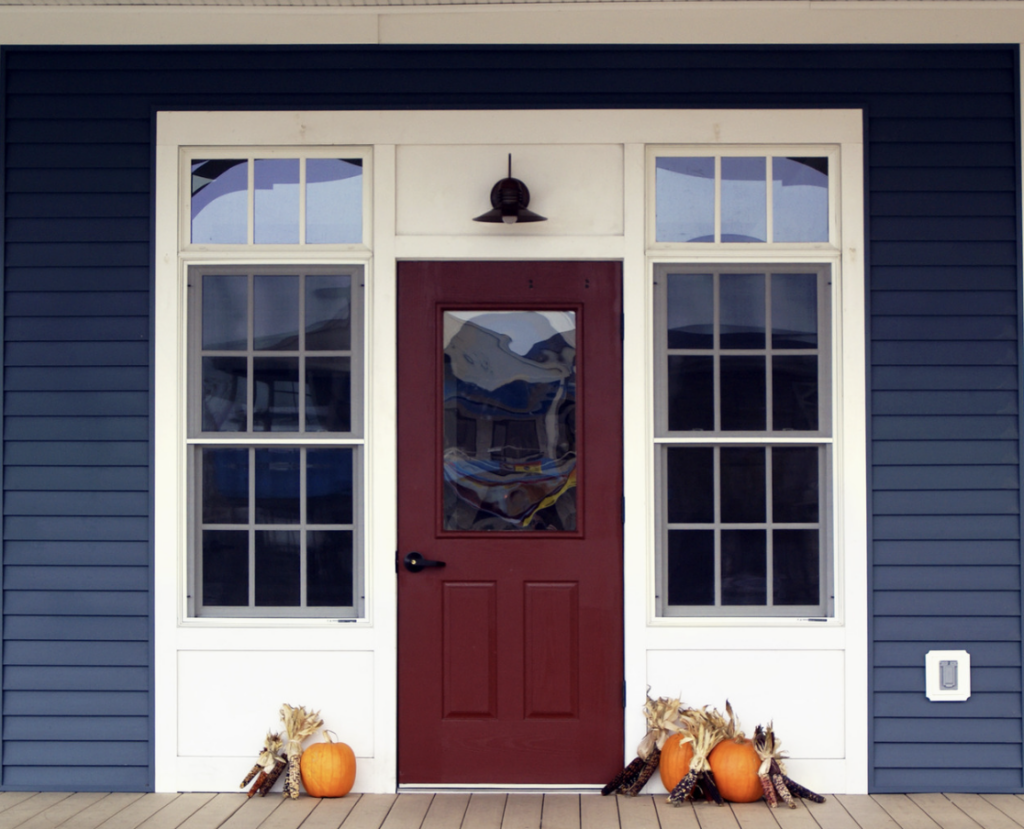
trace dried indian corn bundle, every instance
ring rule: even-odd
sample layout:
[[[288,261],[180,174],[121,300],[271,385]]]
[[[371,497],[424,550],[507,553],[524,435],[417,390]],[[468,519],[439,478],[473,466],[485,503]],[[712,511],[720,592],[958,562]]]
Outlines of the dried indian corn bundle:
[[[758,775],[766,800],[772,808],[777,806],[780,798],[791,808],[796,808],[793,796],[807,799],[817,803],[825,802],[825,798],[800,785],[786,775],[784,763],[785,756],[781,751],[781,741],[774,735],[772,722],[765,728],[759,725],[755,730],[753,743],[758,756],[761,760]]]
[[[706,799],[720,805],[724,804],[708,760],[710,753],[722,740],[730,729],[734,729],[730,707],[730,720],[728,721],[716,710],[708,711],[706,707],[702,709],[686,709],[681,712],[681,718],[688,734],[683,740],[692,744],[693,754],[688,772],[670,792],[668,802],[676,806],[687,800],[692,800],[697,792],[702,792]]]
[[[648,696],[643,712],[647,721],[648,729],[637,750],[637,757],[632,761],[602,789],[602,795],[620,793],[629,796],[637,796],[658,766],[661,750],[667,737],[683,728],[680,718],[681,701],[677,699],[660,698],[653,700]]]
[[[240,788],[244,788],[255,778],[254,782],[247,795],[250,798],[256,794],[264,796],[268,793],[284,769],[286,764],[285,758],[279,754],[281,748],[283,744],[280,734],[268,732],[264,742],[264,747],[256,763],[240,784]]]
[[[300,781],[300,760],[302,752],[302,742],[324,724],[318,712],[307,712],[304,707],[294,708],[285,703],[281,710],[281,717],[285,724],[288,741],[286,750],[288,767],[283,792],[284,797],[298,798]]]

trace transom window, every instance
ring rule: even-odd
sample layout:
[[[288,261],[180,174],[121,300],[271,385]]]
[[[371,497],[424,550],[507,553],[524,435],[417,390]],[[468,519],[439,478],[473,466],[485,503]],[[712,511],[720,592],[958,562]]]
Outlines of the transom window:
[[[696,150],[656,151],[653,166],[655,209],[652,243],[763,243],[778,244],[829,243],[833,238],[834,215],[831,209],[830,170],[834,169],[834,153],[827,149],[814,150],[798,149],[769,153],[741,150],[703,152]]]
[[[362,245],[364,241],[364,209],[369,179],[364,174],[364,157],[357,151],[338,148],[325,154],[306,150],[301,154],[284,151],[265,150],[257,154],[232,153],[230,157],[222,157],[222,152],[192,151],[194,157],[189,159],[188,222],[182,224],[188,235],[183,245],[293,245],[312,246],[335,245]]]
[[[189,270],[190,330],[189,459],[193,484],[190,607],[195,616],[356,616],[362,604],[359,511],[362,458],[361,419],[362,267],[294,266],[194,266]]]

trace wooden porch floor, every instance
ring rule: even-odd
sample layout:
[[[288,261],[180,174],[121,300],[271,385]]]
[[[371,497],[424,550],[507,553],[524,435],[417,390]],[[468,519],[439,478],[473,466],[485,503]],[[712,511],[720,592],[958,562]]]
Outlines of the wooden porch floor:
[[[242,794],[36,793],[0,792],[0,829],[585,829],[871,829],[1017,829],[1024,826],[1024,797],[1013,795],[929,794],[854,796],[829,796],[825,804],[800,805],[796,810],[768,808],[763,802],[719,807],[704,803],[676,808],[666,805],[664,796],[630,798],[561,794],[452,794],[352,795],[336,800],[303,798],[285,801],[277,794],[249,800]]]

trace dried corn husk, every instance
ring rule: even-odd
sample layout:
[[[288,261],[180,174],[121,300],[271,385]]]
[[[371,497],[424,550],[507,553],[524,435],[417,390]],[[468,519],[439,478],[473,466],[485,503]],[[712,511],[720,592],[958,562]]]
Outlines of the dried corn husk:
[[[288,740],[286,751],[288,765],[283,792],[284,797],[298,798],[299,794],[300,770],[299,766],[302,750],[302,742],[319,728],[323,726],[323,721],[320,717],[319,712],[307,712],[303,706],[295,708],[285,703],[281,710],[281,717],[284,723]]]
[[[731,732],[735,732],[735,722],[731,712],[731,706],[727,706],[730,716],[728,721],[715,709],[709,710],[706,706],[700,709],[685,709],[680,712],[680,718],[687,733],[683,741],[692,743],[693,753],[689,771],[669,795],[668,802],[677,805],[688,799],[692,799],[696,791],[701,790],[707,798],[720,805],[724,803],[718,791],[708,758],[713,748]]]
[[[758,773],[766,799],[771,807],[775,807],[780,797],[789,808],[796,808],[794,796],[820,803],[826,799],[787,777],[784,762],[785,756],[781,750],[781,742],[774,733],[773,724],[769,723],[768,727],[756,726],[753,743],[761,763]]]
[[[682,705],[679,699],[670,699],[663,696],[654,701],[648,694],[646,703],[643,710],[648,726],[646,734],[638,746],[636,758],[632,761],[602,789],[602,794],[620,793],[629,796],[637,796],[652,775],[659,763],[661,749],[670,735],[681,730],[683,726],[680,716]]]
[[[258,792],[265,794],[264,789],[269,790],[266,781],[272,777],[271,786],[280,773],[279,768],[286,762],[279,754],[283,743],[280,734],[267,731],[263,750],[259,755],[256,763],[240,784],[240,788],[245,788],[255,777],[255,781],[247,796],[251,797]],[[273,773],[277,770],[277,774]]]

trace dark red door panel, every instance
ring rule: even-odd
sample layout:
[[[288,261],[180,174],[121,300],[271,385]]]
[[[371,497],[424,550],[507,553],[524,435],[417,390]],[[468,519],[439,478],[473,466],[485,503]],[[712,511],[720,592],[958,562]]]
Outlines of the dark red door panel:
[[[621,267],[615,262],[417,262],[398,266],[399,405],[399,559],[414,551],[445,566],[399,571],[399,780],[400,784],[601,784],[615,773],[622,757],[622,574]]]

